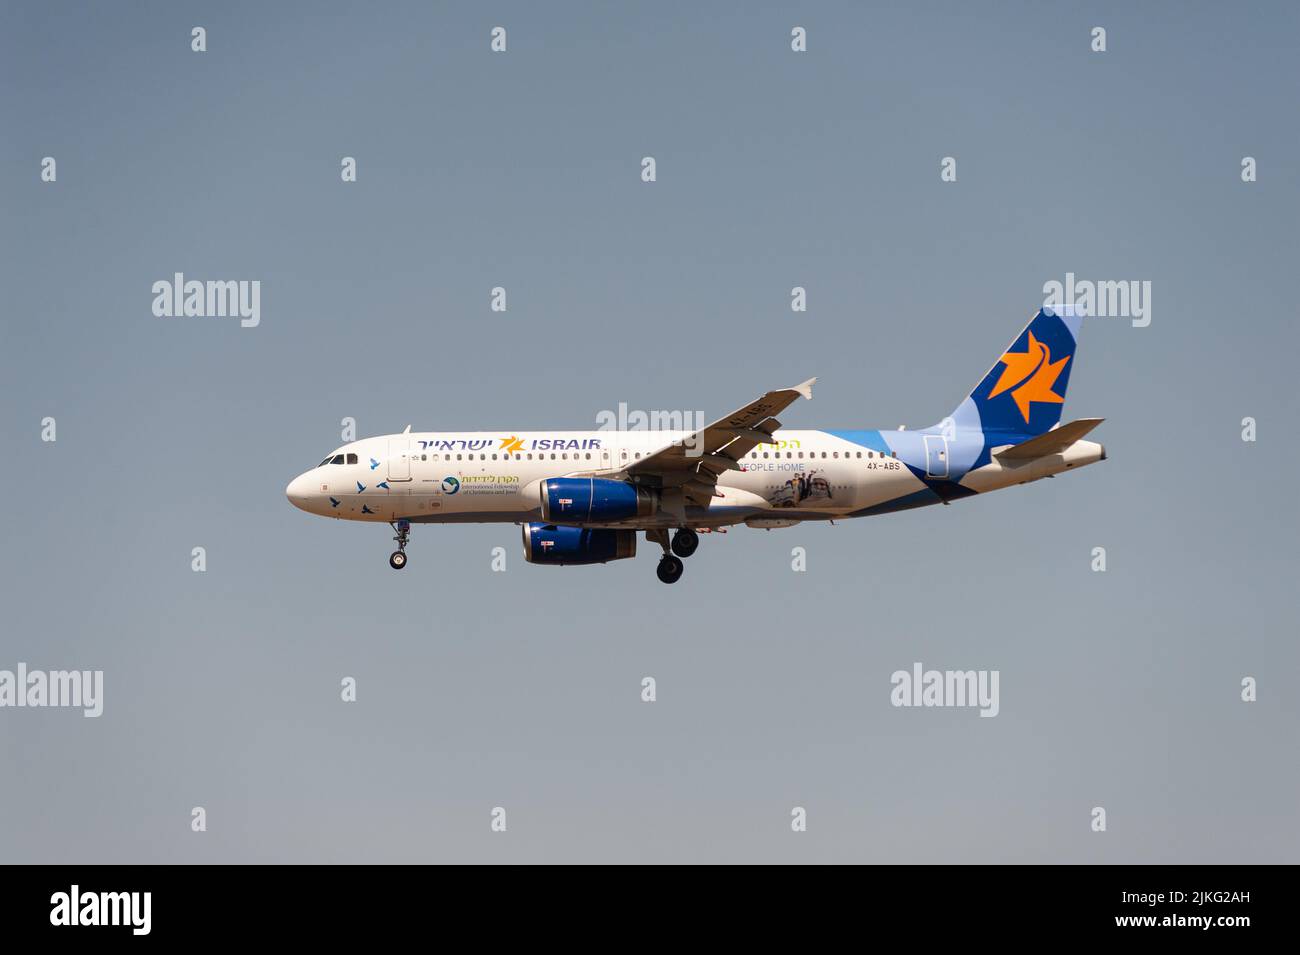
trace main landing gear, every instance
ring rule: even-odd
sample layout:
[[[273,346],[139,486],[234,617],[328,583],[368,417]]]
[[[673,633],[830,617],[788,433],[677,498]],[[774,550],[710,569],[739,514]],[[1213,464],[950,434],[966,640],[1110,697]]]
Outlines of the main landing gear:
[[[671,543],[671,551],[681,558],[688,558],[695,552],[699,544],[698,534],[692,528],[682,527],[674,534]]]
[[[682,576],[684,569],[684,564],[681,559],[671,554],[667,554],[661,558],[656,570],[657,576],[663,583],[670,584],[675,583]]]
[[[397,534],[394,538],[399,548],[391,554],[389,560],[390,566],[397,571],[406,567],[407,559],[405,548],[410,536],[410,521],[403,519],[391,524]]]
[[[693,529],[684,527],[677,530],[673,535],[670,542],[667,529],[661,528],[647,531],[647,540],[660,544],[663,549],[663,553],[656,570],[657,576],[663,583],[670,584],[677,582],[682,576],[684,569],[683,559],[690,556],[698,549],[699,539],[697,534]]]

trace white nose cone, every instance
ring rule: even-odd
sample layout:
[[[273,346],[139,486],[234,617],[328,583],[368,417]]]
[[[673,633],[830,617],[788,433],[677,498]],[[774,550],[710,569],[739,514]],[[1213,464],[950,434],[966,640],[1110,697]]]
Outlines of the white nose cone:
[[[310,502],[313,483],[309,473],[304,473],[290,482],[286,489],[286,496],[292,505],[307,511]]]

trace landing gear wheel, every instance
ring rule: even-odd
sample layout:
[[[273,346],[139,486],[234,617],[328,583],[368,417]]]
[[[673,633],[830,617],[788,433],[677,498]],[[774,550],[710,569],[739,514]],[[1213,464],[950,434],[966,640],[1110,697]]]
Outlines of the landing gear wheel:
[[[657,567],[657,576],[663,583],[670,584],[677,582],[680,578],[684,570],[684,564],[679,558],[666,554],[660,561]]]
[[[677,530],[672,539],[671,544],[672,552],[681,558],[688,558],[695,552],[699,544],[699,539],[697,534],[693,529],[684,527]]]
[[[410,520],[401,519],[395,522],[391,522],[391,526],[395,529],[396,535],[393,539],[396,541],[398,549],[390,555],[389,563],[392,568],[398,570],[402,569],[406,566],[407,558],[404,551],[410,536]]]

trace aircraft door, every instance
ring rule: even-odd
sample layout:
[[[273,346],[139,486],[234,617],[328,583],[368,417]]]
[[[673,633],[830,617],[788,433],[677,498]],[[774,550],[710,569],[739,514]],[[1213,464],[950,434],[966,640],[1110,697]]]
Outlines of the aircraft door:
[[[620,467],[618,452],[618,442],[613,439],[613,431],[601,434],[601,449],[597,454],[599,470],[606,470]]]
[[[926,468],[927,476],[931,478],[947,478],[949,473],[948,460],[948,443],[946,437],[939,435],[925,435],[924,440],[926,459]]]
[[[408,438],[403,437],[398,439],[390,439],[388,446],[389,451],[387,472],[389,481],[408,482],[412,480],[411,467],[410,442]]]

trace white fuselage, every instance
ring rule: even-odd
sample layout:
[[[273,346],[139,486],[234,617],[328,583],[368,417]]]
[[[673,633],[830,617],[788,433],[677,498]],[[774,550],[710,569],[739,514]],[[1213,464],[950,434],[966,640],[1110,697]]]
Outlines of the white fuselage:
[[[622,471],[670,443],[690,437],[687,432],[605,430],[561,432],[442,432],[406,433],[359,440],[338,449],[320,465],[295,478],[286,491],[291,502],[307,512],[343,519],[382,522],[524,522],[540,519],[539,483],[544,479],[576,475],[619,478]],[[948,438],[919,432],[832,432],[781,429],[773,443],[759,445],[741,458],[740,468],[719,476],[716,495],[707,507],[687,507],[686,520],[661,513],[608,526],[648,528],[682,525],[709,527],[740,523],[773,526],[804,520],[840,518],[891,509],[891,504],[926,494],[927,479],[947,475]],[[968,493],[978,493],[1047,476],[1101,459],[1102,445],[1079,440],[1062,452],[1009,467],[994,460],[961,474],[959,485]],[[939,503],[938,498],[904,505]]]

